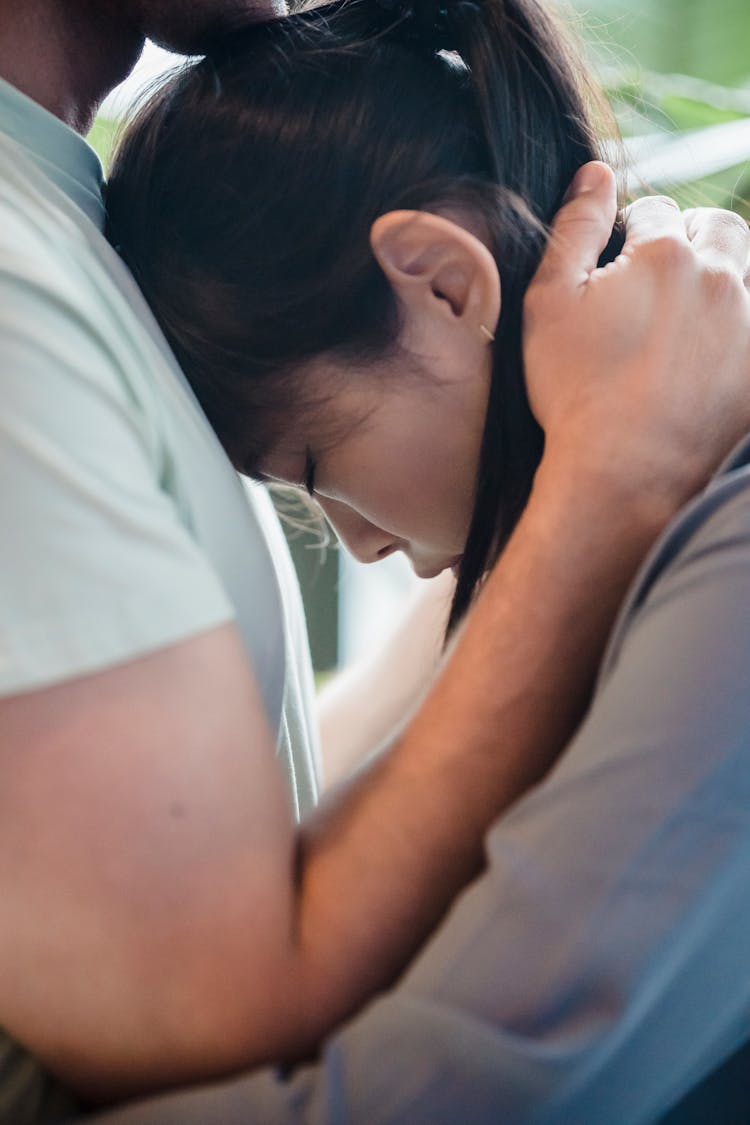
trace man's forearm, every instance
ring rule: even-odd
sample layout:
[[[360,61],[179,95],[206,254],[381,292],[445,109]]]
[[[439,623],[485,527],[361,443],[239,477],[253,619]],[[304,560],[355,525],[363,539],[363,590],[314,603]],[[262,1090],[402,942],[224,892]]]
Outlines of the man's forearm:
[[[564,747],[582,715],[614,615],[639,564],[669,517],[667,508],[631,494],[618,499],[602,482],[544,465],[528,508],[446,661],[435,689],[392,750],[307,823],[301,835],[298,935],[311,1042],[394,978],[447,908],[459,889],[481,869],[483,833],[495,818],[543,775]]]

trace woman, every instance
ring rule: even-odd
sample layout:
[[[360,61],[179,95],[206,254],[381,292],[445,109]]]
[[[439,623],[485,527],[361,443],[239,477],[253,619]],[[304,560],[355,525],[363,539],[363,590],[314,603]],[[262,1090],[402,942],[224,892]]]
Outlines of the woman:
[[[169,80],[141,110],[118,148],[109,185],[110,236],[133,271],[218,435],[236,466],[252,476],[298,482],[318,499],[345,543],[365,561],[404,549],[420,576],[452,566],[459,577],[450,624],[466,609],[478,580],[501,549],[526,502],[544,442],[525,393],[521,356],[521,308],[524,291],[541,257],[546,228],[578,166],[601,154],[596,135],[601,109],[577,54],[557,21],[535,0],[464,2],[444,6],[348,0],[241,31]]]

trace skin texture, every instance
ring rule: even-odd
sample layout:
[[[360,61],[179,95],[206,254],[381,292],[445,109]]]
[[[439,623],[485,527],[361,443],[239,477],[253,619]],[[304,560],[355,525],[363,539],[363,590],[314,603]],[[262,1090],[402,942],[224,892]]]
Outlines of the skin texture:
[[[491,821],[546,770],[564,747],[583,710],[611,621],[635,568],[672,513],[708,475],[749,419],[750,310],[742,279],[748,239],[738,231],[706,261],[675,223],[664,234],[665,205],[647,205],[634,215],[635,243],[621,267],[600,274],[594,269],[616,214],[612,176],[600,168],[592,190],[574,197],[558,222],[556,239],[528,304],[527,374],[535,407],[548,428],[548,446],[527,511],[443,668],[433,692],[388,752],[323,806],[300,830],[295,828],[253,675],[235,630],[230,625],[93,676],[0,701],[0,944],[2,1025],[82,1094],[102,1101],[311,1052],[330,1029],[394,979],[460,889],[482,866],[482,838]],[[84,120],[105,88],[109,59],[103,40],[86,68],[60,67],[55,97],[67,119]],[[45,38],[42,23],[15,21],[16,73],[23,69],[30,91]],[[452,304],[453,332],[492,318],[483,289],[478,303]],[[628,337],[596,334],[608,308],[635,307]],[[71,21],[49,43],[49,62],[73,58]],[[562,322],[571,344],[563,349],[557,327]],[[15,10],[6,3],[1,12],[8,28]],[[711,246],[710,221],[698,226]],[[75,6],[58,5],[58,21]]]
[[[46,0],[31,0],[22,7],[10,0],[0,0],[0,75],[23,92],[78,131],[85,133],[93,122],[97,107],[108,91],[126,77],[142,50],[144,38],[125,10],[115,18],[108,6],[93,17],[88,5],[72,3],[69,7]]]
[[[280,0],[120,0],[27,0],[21,5],[15,0],[0,0],[0,75],[79,132],[88,132],[101,101],[112,88],[125,78],[137,60],[147,36],[166,48],[185,53],[199,52],[212,33],[252,17],[264,18],[284,12]]]

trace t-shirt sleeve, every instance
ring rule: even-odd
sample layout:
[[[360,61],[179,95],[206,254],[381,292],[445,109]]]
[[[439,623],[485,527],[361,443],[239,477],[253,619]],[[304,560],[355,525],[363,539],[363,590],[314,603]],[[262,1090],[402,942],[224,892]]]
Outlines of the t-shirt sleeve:
[[[234,613],[220,581],[189,532],[167,487],[169,462],[147,402],[139,401],[123,378],[102,326],[90,322],[71,289],[28,265],[12,269],[5,254],[0,262],[0,665],[0,694],[20,692],[95,671],[159,648],[231,619]]]

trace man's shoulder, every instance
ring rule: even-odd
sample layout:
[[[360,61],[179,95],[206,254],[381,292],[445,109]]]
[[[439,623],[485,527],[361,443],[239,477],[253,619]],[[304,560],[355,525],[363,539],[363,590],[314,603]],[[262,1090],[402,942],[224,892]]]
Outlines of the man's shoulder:
[[[33,298],[44,300],[48,296],[73,308],[83,320],[99,324],[108,321],[112,313],[130,320],[128,335],[132,335],[143,310],[133,298],[134,284],[116,254],[107,243],[98,225],[34,162],[26,151],[12,139],[0,133],[0,279],[4,285],[6,300],[18,294],[18,301],[31,303]],[[88,194],[102,207],[98,185],[88,185]],[[76,191],[85,194],[83,187],[76,181]]]
[[[0,135],[0,338],[7,361],[0,373],[20,394],[19,373],[30,370],[45,383],[65,373],[66,384],[83,382],[114,395],[124,405],[137,406],[138,413],[154,410],[155,400],[168,389],[174,395],[181,385],[175,361],[131,276],[94,223],[7,138]]]
[[[59,315],[64,315],[66,335],[93,336],[107,325],[112,304],[112,282],[98,257],[94,238],[102,239],[93,224],[83,216],[77,223],[73,205],[66,207],[64,195],[37,170],[7,139],[0,136],[0,289],[6,325],[14,323],[17,330],[28,324],[42,338],[47,324],[51,326]]]
[[[0,168],[0,274],[7,290],[12,279],[22,283],[36,283],[48,288],[53,286],[66,254],[70,236],[62,222],[55,222],[54,205],[45,195],[40,183],[23,175],[18,168],[5,160]],[[1,147],[0,155],[7,156]]]
[[[73,229],[60,206],[63,195],[35,164],[20,145],[0,132],[0,206],[4,220],[0,228],[0,246],[6,254],[20,244],[29,244],[33,251],[46,251],[53,256],[58,246],[58,238],[50,240],[47,236],[51,228],[64,240],[71,235]]]

